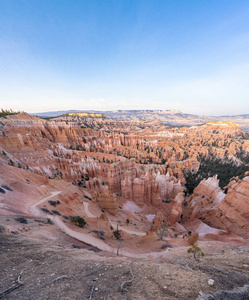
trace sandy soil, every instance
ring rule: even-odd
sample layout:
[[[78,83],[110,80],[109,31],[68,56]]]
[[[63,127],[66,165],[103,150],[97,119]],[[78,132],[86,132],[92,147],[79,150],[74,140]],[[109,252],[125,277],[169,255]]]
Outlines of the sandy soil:
[[[83,249],[73,249],[61,244],[48,241],[41,241],[25,237],[20,234],[10,234],[0,233],[0,251],[1,255],[0,266],[0,293],[12,285],[23,270],[21,280],[24,284],[7,295],[3,299],[88,299],[93,287],[92,299],[184,299],[195,299],[202,294],[212,294],[221,289],[229,290],[248,284],[249,274],[249,266],[248,262],[249,248],[242,247],[234,249],[228,249],[219,254],[214,253],[197,261],[191,257],[185,258],[178,253],[166,258],[152,258],[145,260],[132,259],[103,252],[96,253]],[[121,291],[120,286],[124,281],[132,279],[129,270],[134,273],[134,280],[129,284],[125,285],[127,291]],[[237,298],[212,298],[215,299],[247,299],[248,294],[237,294]],[[209,278],[214,280],[214,286],[207,285]]]
[[[248,260],[249,248],[245,247],[247,241],[227,233],[210,233],[210,228],[199,227],[200,224],[192,224],[193,229],[199,228],[203,234],[198,244],[204,252],[206,256],[199,261],[194,260],[192,256],[187,253],[187,239],[181,234],[175,237],[173,228],[170,236],[161,242],[156,234],[149,236],[141,236],[149,229],[151,224],[145,215],[154,211],[133,212],[129,205],[128,210],[120,208],[117,216],[107,215],[109,220],[106,224],[100,222],[101,209],[83,196],[89,196],[85,190],[60,180],[56,181],[42,182],[36,175],[25,173],[26,177],[22,177],[5,182],[3,175],[3,183],[13,186],[13,192],[6,192],[2,197],[1,203],[5,206],[3,210],[4,214],[0,216],[0,224],[4,225],[8,234],[0,232],[0,293],[12,285],[22,270],[22,280],[24,284],[4,298],[9,299],[89,299],[89,295],[93,285],[93,299],[195,299],[202,294],[213,293],[221,289],[232,289],[248,283],[249,271],[249,265]],[[87,222],[86,226],[82,229],[70,222],[69,215],[83,215]],[[122,232],[122,240],[117,241],[114,237],[109,225],[120,224],[119,228]],[[132,270],[135,277],[132,283],[127,287],[127,291],[120,292],[120,285],[123,281],[132,279],[128,270]],[[105,232],[104,239],[100,239],[96,233],[98,227]],[[27,223],[22,223],[15,218],[24,216]],[[48,202],[51,200],[61,203],[54,207]],[[208,281],[211,277],[214,281],[214,286],[209,286]],[[10,167],[11,178],[15,176],[14,170]],[[50,213],[45,213],[40,209],[48,209]],[[125,222],[127,218],[131,219],[128,226]],[[55,209],[59,212],[61,216],[54,214]],[[249,299],[245,297],[232,299]],[[214,299],[231,299],[223,297]],[[39,184],[33,182],[34,178]],[[188,230],[192,228],[190,223]],[[119,247],[119,255],[116,254]]]

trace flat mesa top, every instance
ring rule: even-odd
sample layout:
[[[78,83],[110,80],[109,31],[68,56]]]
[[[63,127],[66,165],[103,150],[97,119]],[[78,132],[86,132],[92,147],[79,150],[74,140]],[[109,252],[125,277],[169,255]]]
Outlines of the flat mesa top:
[[[99,113],[93,113],[82,112],[78,113],[67,113],[66,115],[73,116],[86,117],[90,117],[88,116],[93,117],[103,117],[103,115]]]

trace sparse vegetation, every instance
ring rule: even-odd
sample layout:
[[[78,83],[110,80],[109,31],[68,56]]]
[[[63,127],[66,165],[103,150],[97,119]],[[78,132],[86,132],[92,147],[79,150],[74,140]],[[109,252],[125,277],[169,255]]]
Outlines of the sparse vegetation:
[[[41,208],[42,211],[46,213],[50,213],[50,211],[46,208]]]
[[[191,246],[187,251],[189,253],[193,253],[194,258],[197,259],[197,257],[201,257],[201,256],[203,257],[205,255],[203,251],[202,251],[200,247],[199,247],[195,244]]]
[[[14,115],[20,113],[20,111],[13,111],[12,109],[6,110],[8,109],[4,110],[5,109],[1,108],[0,115],[0,117],[4,117],[8,115]]]
[[[28,224],[28,222],[26,218],[22,217],[17,217],[19,218],[15,218],[15,220],[23,224]]]
[[[13,191],[14,190],[9,187],[10,186],[5,185],[1,185],[1,188],[5,188],[4,189],[9,191]]]
[[[161,247],[161,249],[172,248],[172,246],[168,243],[164,243]]]
[[[70,218],[70,221],[76,225],[82,228],[87,224],[85,220],[83,220],[85,219],[79,216],[74,216]]]
[[[163,221],[163,222],[160,229],[157,233],[160,238],[160,240],[163,240],[163,238],[165,234],[166,230],[167,232],[168,226],[167,222]]]
[[[0,193],[5,194],[7,192],[2,188],[0,188]]]
[[[119,229],[118,228],[118,224],[117,226],[117,230],[113,231],[113,234],[116,239],[119,240],[121,239],[121,233]]]
[[[55,210],[52,210],[52,213],[56,215],[60,215],[59,216],[61,215],[59,211]]]
[[[58,202],[54,201],[51,200],[47,202],[52,206],[56,207],[57,203]]]
[[[53,223],[51,219],[49,218],[47,218],[47,224],[48,224],[52,225]]]
[[[217,175],[219,181],[219,185],[222,189],[229,183],[232,178],[237,176],[241,179],[246,171],[249,171],[249,167],[244,163],[238,166],[233,162],[228,160],[224,161],[218,158],[210,156],[211,157],[204,157],[200,159],[200,166],[198,172],[196,173],[189,172],[185,173],[186,185],[185,183],[186,189],[188,194],[192,194],[194,190],[203,179]]]

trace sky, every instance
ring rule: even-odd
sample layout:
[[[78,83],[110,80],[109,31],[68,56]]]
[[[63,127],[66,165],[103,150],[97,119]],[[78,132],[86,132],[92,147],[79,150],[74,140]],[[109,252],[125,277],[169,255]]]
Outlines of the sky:
[[[176,109],[186,113],[205,115],[229,115],[249,113],[249,1],[210,0],[57,0],[0,0],[0,108],[25,111],[29,113],[62,110],[107,110],[130,109]]]

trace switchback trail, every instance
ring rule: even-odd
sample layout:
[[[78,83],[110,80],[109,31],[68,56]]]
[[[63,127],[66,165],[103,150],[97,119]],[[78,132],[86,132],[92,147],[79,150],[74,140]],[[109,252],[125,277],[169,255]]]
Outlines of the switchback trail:
[[[111,252],[116,254],[117,252],[121,255],[133,258],[146,258],[149,256],[156,256],[164,254],[161,252],[138,253],[135,253],[123,250],[121,247],[115,248],[117,247],[112,247],[107,244],[103,241],[87,233],[79,232],[69,228],[61,219],[59,216],[53,216],[46,214],[36,207],[41,204],[47,200],[61,193],[61,191],[56,191],[51,193],[51,195],[40,200],[36,203],[30,207],[30,211],[31,215],[35,216],[35,217],[50,218],[58,228],[59,228],[65,233],[71,237],[76,239],[80,241],[95,247],[99,249],[99,250]],[[89,211],[88,208],[88,202],[87,205],[83,205],[86,209],[85,213],[93,216]],[[136,235],[135,231],[134,232]]]

